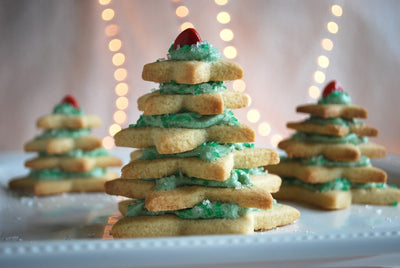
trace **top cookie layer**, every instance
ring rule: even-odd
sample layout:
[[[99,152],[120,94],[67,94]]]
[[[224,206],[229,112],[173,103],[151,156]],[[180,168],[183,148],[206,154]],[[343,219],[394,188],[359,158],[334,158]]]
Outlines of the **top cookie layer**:
[[[238,63],[231,62],[222,60],[218,60],[213,62],[197,61],[181,61],[167,60],[147,64],[143,67],[142,78],[147,81],[151,81],[161,83],[167,83],[173,81],[177,83],[190,84],[195,84],[212,81],[228,81],[243,78],[243,70]]]

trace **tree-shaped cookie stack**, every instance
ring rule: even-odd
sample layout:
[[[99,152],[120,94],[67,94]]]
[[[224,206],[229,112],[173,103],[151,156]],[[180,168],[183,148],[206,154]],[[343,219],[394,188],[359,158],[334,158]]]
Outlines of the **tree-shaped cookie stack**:
[[[112,228],[112,237],[143,237],[203,234],[252,233],[256,230],[264,230],[291,223],[299,217],[299,212],[295,208],[274,203],[270,193],[278,191],[281,181],[278,176],[266,173],[260,166],[279,163],[279,156],[276,151],[264,148],[255,148],[253,144],[255,133],[251,128],[237,121],[230,109],[241,108],[247,106],[248,99],[241,93],[226,90],[223,81],[238,79],[242,77],[242,69],[238,64],[221,60],[218,50],[206,41],[202,41],[195,29],[187,29],[180,34],[170,48],[167,60],[161,60],[144,66],[142,76],[144,80],[160,83],[159,89],[143,96],[138,99],[138,108],[144,112],[138,121],[115,135],[116,146],[141,148],[131,154],[131,162],[122,168],[121,178],[106,183],[106,193],[131,198],[120,202],[119,208],[123,216]]]
[[[122,161],[118,158],[110,155],[102,146],[101,139],[95,136],[91,135],[91,128],[101,126],[101,119],[95,115],[85,115],[79,107],[77,102],[72,96],[68,95],[58,104],[54,108],[52,114],[41,117],[37,122],[38,127],[44,129],[43,133],[27,143],[24,148],[26,152],[37,152],[38,156],[25,162],[25,166],[32,170],[27,177],[14,179],[10,181],[9,186],[11,189],[22,190],[33,190],[36,195],[46,195],[57,194],[67,192],[104,192],[104,183],[108,180],[118,177],[118,174],[114,172],[107,172],[106,168],[113,166],[117,167],[122,165]]]
[[[386,152],[384,147],[368,141],[368,137],[378,136],[378,130],[361,122],[355,118],[367,118],[367,111],[362,107],[351,104],[351,98],[343,89],[337,81],[332,81],[326,86],[320,99],[317,104],[304,105],[297,107],[297,112],[310,114],[309,118],[300,122],[288,122],[287,127],[297,131],[291,138],[281,141],[278,146],[286,152],[288,157],[282,157],[279,165],[266,167],[271,171],[281,176],[283,181],[281,190],[273,196],[280,199],[300,201],[314,205],[324,209],[343,209],[354,203],[385,205],[397,204],[400,199],[400,191],[395,187],[386,185],[387,176],[384,171],[371,165],[370,158],[377,158],[384,157]]]

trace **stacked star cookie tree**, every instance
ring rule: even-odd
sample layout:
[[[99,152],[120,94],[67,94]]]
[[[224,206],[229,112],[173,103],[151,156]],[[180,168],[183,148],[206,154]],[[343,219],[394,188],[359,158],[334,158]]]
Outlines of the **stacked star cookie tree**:
[[[377,158],[384,157],[386,152],[384,147],[368,141],[368,137],[374,137],[378,135],[378,130],[361,122],[355,118],[367,118],[367,111],[362,107],[351,104],[351,98],[343,89],[337,81],[332,81],[325,88],[318,104],[305,105],[297,107],[297,112],[310,114],[309,118],[300,122],[288,122],[287,127],[297,131],[292,137],[279,143],[279,148],[285,150],[288,157],[281,157],[281,163],[276,166],[268,166],[269,170],[281,176],[283,181],[281,190],[273,196],[279,199],[300,201],[314,205],[324,209],[343,209],[354,203],[385,205],[396,204],[400,199],[400,191],[395,187],[387,186],[386,181],[386,173],[382,170],[371,165],[370,158]]]
[[[65,192],[78,192],[82,191],[93,192],[104,192],[104,184],[107,180],[117,178],[118,174],[114,172],[107,172],[106,168],[113,166],[117,167],[122,165],[122,161],[119,158],[112,156],[102,147],[100,138],[91,135],[91,128],[101,126],[101,119],[95,115],[85,115],[79,107],[78,103],[72,96],[68,95],[59,104],[54,107],[52,114],[41,117],[37,122],[38,127],[44,129],[43,133],[27,143],[24,148],[26,152],[37,152],[38,156],[25,162],[25,166],[31,169],[30,173],[26,177],[14,179],[10,181],[9,186],[11,189],[22,190],[33,190],[36,195],[46,195],[57,194]]]
[[[122,168],[121,178],[106,183],[106,193],[131,198],[119,203],[119,208],[123,216],[112,228],[112,234],[114,238],[236,233],[244,234],[288,224],[299,218],[299,213],[296,209],[282,205],[273,205],[273,199],[270,193],[278,191],[281,181],[278,176],[265,173],[260,166],[279,163],[279,157],[276,151],[263,148],[254,148],[254,131],[234,118],[231,109],[246,107],[248,99],[241,93],[226,90],[222,81],[238,79],[242,77],[242,69],[238,64],[221,60],[217,49],[201,39],[195,29],[187,29],[179,35],[169,50],[168,60],[163,60],[145,65],[142,74],[144,80],[160,83],[160,89],[138,98],[138,108],[144,112],[138,121],[115,135],[115,145],[142,149],[131,153],[131,162]]]

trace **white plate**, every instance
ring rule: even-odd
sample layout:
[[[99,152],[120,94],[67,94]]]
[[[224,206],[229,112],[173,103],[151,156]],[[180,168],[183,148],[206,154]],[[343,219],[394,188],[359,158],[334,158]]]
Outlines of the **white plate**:
[[[349,209],[337,211],[322,211],[291,203],[301,211],[301,218],[291,225],[252,235],[197,236],[147,239],[113,240],[109,234],[109,230],[118,215],[116,197],[98,193],[94,194],[77,193],[46,197],[19,196],[5,188],[10,178],[26,174],[28,170],[23,167],[24,160],[30,156],[23,153],[2,153],[0,159],[0,267],[69,267],[73,266],[80,267],[150,267],[165,266],[172,267],[188,265],[192,267],[262,267],[266,264],[301,267],[316,265],[340,266],[344,267],[374,265],[394,266],[400,264],[400,207],[384,206],[352,205]],[[374,161],[374,165],[387,170],[390,184],[400,184],[400,156],[390,155],[382,160]],[[115,151],[125,159],[127,152]]]

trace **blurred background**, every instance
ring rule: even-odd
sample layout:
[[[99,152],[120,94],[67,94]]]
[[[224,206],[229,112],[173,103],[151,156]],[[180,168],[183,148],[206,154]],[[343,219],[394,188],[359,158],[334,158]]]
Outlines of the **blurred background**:
[[[365,122],[380,129],[379,137],[370,140],[385,146],[389,152],[399,154],[400,106],[400,15],[400,1],[356,0],[349,1],[315,0],[302,1],[290,0],[203,0],[199,1],[157,0],[87,0],[83,1],[49,0],[0,0],[0,151],[22,151],[23,144],[41,132],[35,125],[38,117],[51,113],[54,106],[68,93],[76,97],[84,112],[100,115],[104,125],[92,132],[104,138],[103,143],[108,149],[113,147],[111,136],[117,131],[136,121],[140,114],[136,105],[137,98],[159,85],[154,83],[143,81],[141,75],[143,65],[166,57],[168,48],[183,28],[194,26],[203,38],[220,49],[226,59],[238,62],[244,68],[244,77],[240,81],[225,83],[229,88],[242,91],[250,96],[252,101],[250,107],[235,111],[236,116],[244,123],[249,124],[257,131],[257,146],[272,147],[281,139],[294,133],[285,126],[287,121],[299,121],[306,116],[294,112],[297,105],[315,102],[323,88],[330,80],[337,79],[352,97],[353,103],[365,107],[370,115]]]

